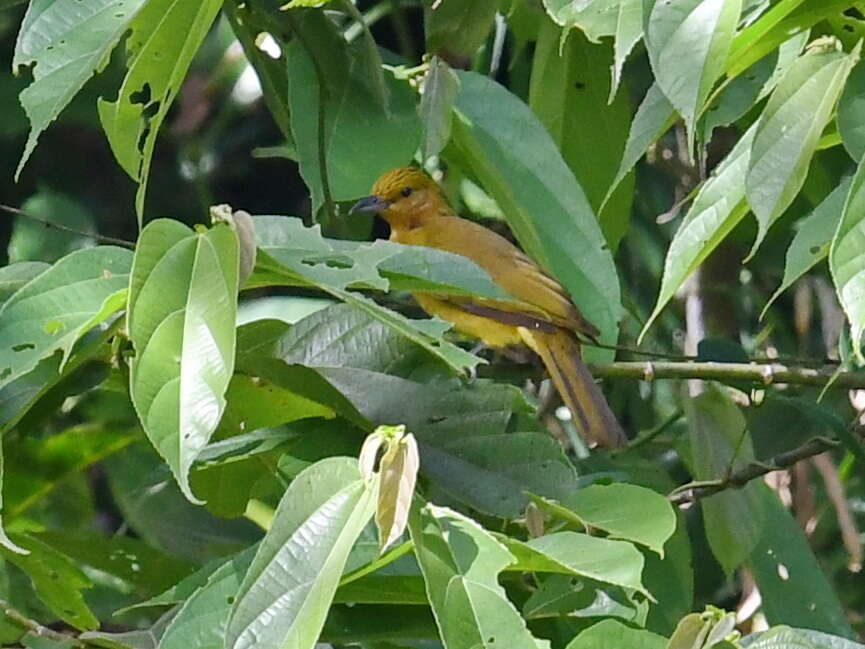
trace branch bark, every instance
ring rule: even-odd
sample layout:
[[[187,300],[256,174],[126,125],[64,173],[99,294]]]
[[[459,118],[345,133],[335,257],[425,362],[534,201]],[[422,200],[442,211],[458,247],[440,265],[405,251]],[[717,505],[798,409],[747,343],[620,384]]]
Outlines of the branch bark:
[[[865,389],[865,372],[839,372],[837,366],[827,366],[820,368],[797,367],[774,363],[667,362],[648,362],[626,361],[622,362],[601,363],[589,365],[591,372],[597,378],[620,379],[636,379],[648,381],[659,379],[696,379],[726,381],[735,380],[744,380],[768,386],[774,384],[789,384],[806,385],[822,387],[831,382],[833,387],[852,389]]]

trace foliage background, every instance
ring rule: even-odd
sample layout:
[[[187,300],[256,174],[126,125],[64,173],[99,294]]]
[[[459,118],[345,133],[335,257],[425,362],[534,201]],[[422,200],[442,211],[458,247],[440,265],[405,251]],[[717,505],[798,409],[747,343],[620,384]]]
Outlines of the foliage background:
[[[788,17],[740,47],[753,59],[715,104],[708,101],[726,55],[709,50],[695,96],[677,95],[676,107],[691,123],[661,119],[606,204],[607,192],[620,170],[637,110],[657,78],[671,96],[675,75],[692,63],[638,43],[622,69],[621,88],[610,103],[610,69],[616,53],[606,22],[585,18],[569,2],[481,2],[432,19],[432,8],[406,0],[356,3],[361,14],[378,18],[370,29],[384,62],[394,114],[346,114],[332,154],[365,161],[331,170],[337,214],[329,216],[326,193],[298,164],[317,162],[315,65],[301,51],[335,52],[320,8],[277,11],[275,3],[251,2],[258,13],[246,36],[270,30],[291,58],[287,84],[261,95],[229,19],[221,14],[200,47],[161,129],[152,161],[144,217],[203,223],[211,205],[222,202],[254,214],[287,214],[321,222],[325,236],[363,241],[388,235],[382,223],[344,215],[374,174],[368,160],[409,162],[412,132],[426,152],[444,145],[432,124],[442,110],[427,106],[423,144],[419,123],[411,124],[418,98],[404,77],[417,81],[424,52],[494,78],[533,109],[584,190],[616,262],[622,294],[621,344],[633,347],[655,307],[668,255],[683,268],[701,261],[699,273],[669,289],[671,300],[640,343],[643,350],[723,361],[780,356],[799,366],[840,357],[852,372],[857,362],[827,264],[819,264],[759,316],[792,265],[791,240],[814,209],[824,205],[829,224],[802,257],[826,247],[842,214],[862,215],[828,199],[861,158],[862,64],[853,66],[865,19],[857,2],[727,2],[714,5],[741,8],[740,30],[774,11]],[[88,628],[88,613],[115,632],[156,622],[152,608],[115,620],[112,611],[161,592],[206,562],[242,550],[262,535],[250,498],[272,514],[286,483],[313,460],[332,455],[356,455],[368,423],[406,423],[422,442],[442,430],[425,430],[422,416],[398,410],[385,422],[377,399],[358,395],[356,376],[325,375],[352,404],[314,394],[318,415],[338,413],[337,423],[311,418],[293,426],[288,446],[192,476],[192,491],[208,494],[206,509],[185,502],[142,433],[126,392],[125,364],[105,353],[80,365],[5,434],[4,524],[21,543],[45,543],[38,567],[14,562],[9,553],[0,578],[0,597],[31,619],[60,628]],[[603,617],[669,637],[684,616],[709,604],[742,612],[744,633],[764,622],[812,628],[847,637],[864,632],[861,563],[863,492],[861,452],[849,445],[774,475],[776,491],[799,523],[796,528],[770,491],[754,482],[715,508],[692,507],[680,513],[680,531],[667,542],[665,563],[647,553],[643,583],[660,602],[651,606],[632,592],[588,613],[586,601],[565,604],[532,620],[531,631],[561,647]],[[861,406],[846,390],[830,389],[818,404],[819,386],[767,390],[729,376],[739,402],[760,402],[739,409],[725,392],[712,391],[692,401],[679,381],[608,380],[605,391],[628,432],[653,437],[622,456],[583,455],[566,425],[549,413],[556,403],[529,383],[528,398],[542,403],[540,421],[558,431],[583,484],[612,478],[666,493],[693,478],[722,477],[756,457],[765,461],[818,436],[842,434]],[[97,98],[114,99],[128,69],[123,47],[119,47],[44,134],[17,182],[13,181],[30,127],[17,97],[31,82],[29,72],[0,75],[0,202],[80,231],[137,241],[136,185],[117,163],[99,121]],[[809,114],[823,98],[828,114],[811,138],[816,148],[799,160],[787,150],[762,182],[741,187],[718,183],[718,195],[749,201],[766,225],[763,242],[743,266],[758,233],[757,221],[730,204],[728,226],[671,246],[695,191],[774,101],[759,93],[788,46],[794,56],[820,37],[833,37],[824,54],[847,71],[837,83],[821,86],[791,114]],[[435,646],[432,618],[406,603],[418,583],[405,580],[383,602],[373,596],[360,616],[338,599],[327,627],[335,645]],[[324,327],[313,315],[294,326],[293,364],[370,371],[436,386],[453,375],[385,326],[376,355],[324,346],[323,361],[302,350],[302,327]],[[440,153],[448,166],[445,187],[464,212],[506,232],[500,207],[478,185],[496,195],[494,177],[484,177],[476,156],[503,159],[508,152],[507,131],[499,130],[491,143],[465,135]],[[293,321],[312,310],[325,282],[284,261],[294,253],[275,244],[266,248],[282,265],[256,269],[248,302],[275,294],[295,297],[277,307]],[[0,221],[7,264],[28,260],[52,262],[92,241],[11,216]],[[421,487],[432,502],[452,505],[493,530],[526,539],[520,506],[507,516],[458,499],[431,474]],[[508,414],[490,425],[491,434],[542,430],[517,392],[493,393],[491,410]],[[84,594],[87,606],[64,618],[31,583],[50,556],[63,567],[62,606]],[[486,351],[478,376],[522,388],[538,369]],[[562,585],[536,579],[528,561],[501,579],[525,615],[528,597]],[[11,63],[26,4],[0,0],[1,59]],[[337,25],[356,39],[346,61],[369,64],[368,44],[342,3],[332,4]],[[775,179],[800,176],[804,182],[784,202],[757,195]],[[297,412],[297,388],[309,377],[275,378],[285,412]],[[378,77],[362,67],[344,91],[375,96]],[[96,561],[93,551],[132,553],[143,562],[135,569]],[[427,404],[430,412],[448,407],[462,416],[478,405],[450,394]],[[375,298],[403,314],[421,315],[402,291]],[[309,110],[291,114],[296,142],[285,142],[284,101]],[[238,355],[239,376],[263,375],[259,359]],[[222,441],[242,431],[227,414],[213,441]],[[395,380],[366,387],[407,398]],[[19,642],[21,626],[6,620],[4,642]],[[349,326],[372,326],[349,308],[340,313]],[[561,42],[562,28],[549,17],[581,25]],[[664,25],[646,25],[648,38],[665,39]],[[344,84],[336,53],[327,74]],[[476,87],[484,104],[481,83],[461,76],[463,90]],[[237,404],[255,390],[235,383]],[[754,616],[755,580],[763,596],[762,609]],[[351,133],[362,133],[367,147],[352,149]],[[257,63],[283,71],[286,57]],[[552,268],[572,254],[567,249],[547,260]],[[250,329],[247,337],[290,334]],[[686,155],[695,132],[697,163]],[[610,361],[611,353],[593,349],[595,360]],[[603,642],[622,630],[601,627]],[[644,360],[641,355],[621,351],[618,358]],[[491,123],[508,123],[492,109]],[[260,427],[285,423],[277,416]],[[786,552],[775,564],[764,558]]]

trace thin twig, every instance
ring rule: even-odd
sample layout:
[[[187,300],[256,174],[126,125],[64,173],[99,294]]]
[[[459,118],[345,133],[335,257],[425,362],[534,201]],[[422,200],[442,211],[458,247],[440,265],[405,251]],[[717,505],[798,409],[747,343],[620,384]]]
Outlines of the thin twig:
[[[68,226],[43,219],[18,208],[10,206],[4,204],[0,204],[0,210],[16,215],[41,224],[45,226],[69,233],[91,238],[101,242],[108,243],[132,249],[136,248],[134,242],[122,239],[76,229]]]
[[[789,468],[801,460],[819,455],[840,445],[840,441],[824,437],[815,437],[801,446],[776,456],[764,462],[752,462],[729,476],[723,479],[690,482],[675,489],[667,496],[672,503],[677,505],[696,502],[701,499],[729,489],[741,488],[753,480],[772,472]]]
[[[778,363],[768,364],[747,363],[626,361],[622,362],[598,363],[589,365],[592,374],[597,378],[620,379],[639,379],[649,381],[660,379],[694,379],[728,381],[734,380],[747,381],[766,386],[774,384],[790,384],[820,386],[827,384],[836,374],[836,367],[811,368],[803,367],[791,367]],[[865,372],[842,372],[837,374],[832,385],[837,388],[856,389],[865,389]]]
[[[331,190],[327,165],[327,157],[326,148],[327,140],[325,131],[326,125],[326,104],[328,96],[327,82],[323,67],[316,53],[315,48],[309,41],[304,30],[299,27],[293,14],[291,10],[285,12],[292,32],[307,52],[315,70],[318,86],[318,108],[317,115],[318,119],[317,126],[318,131],[317,135],[319,172],[325,211],[331,222],[336,218],[336,209]],[[311,220],[314,225],[317,221],[316,213],[311,213]]]
[[[863,564],[863,545],[860,533],[842,482],[839,476],[837,468],[827,454],[822,454],[814,457],[812,461],[823,479],[827,494],[834,507],[843,544],[849,555],[848,568],[851,572],[860,572]]]
[[[48,638],[59,643],[73,642],[75,647],[87,647],[86,643],[75,637],[55,631],[38,623],[11,606],[6,600],[0,598],[0,610],[6,617],[10,621],[17,626],[36,635]]]

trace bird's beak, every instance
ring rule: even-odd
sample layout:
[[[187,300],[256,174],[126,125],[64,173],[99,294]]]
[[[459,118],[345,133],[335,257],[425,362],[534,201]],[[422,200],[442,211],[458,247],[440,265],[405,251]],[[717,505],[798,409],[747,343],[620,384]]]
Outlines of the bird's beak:
[[[366,214],[377,213],[386,210],[392,203],[376,195],[372,195],[361,199],[354,204],[349,211],[350,215],[358,213],[368,213]]]

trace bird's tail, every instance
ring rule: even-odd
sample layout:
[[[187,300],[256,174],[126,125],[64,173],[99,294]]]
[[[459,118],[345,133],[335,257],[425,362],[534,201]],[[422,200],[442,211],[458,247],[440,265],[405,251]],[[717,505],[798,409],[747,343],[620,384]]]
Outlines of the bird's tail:
[[[626,437],[602,393],[582,359],[579,341],[570,331],[560,329],[553,333],[523,330],[521,332],[528,343],[540,356],[565,404],[573,412],[574,421],[585,438],[606,447],[617,447],[625,443]]]

